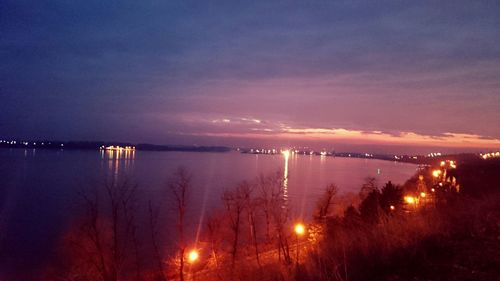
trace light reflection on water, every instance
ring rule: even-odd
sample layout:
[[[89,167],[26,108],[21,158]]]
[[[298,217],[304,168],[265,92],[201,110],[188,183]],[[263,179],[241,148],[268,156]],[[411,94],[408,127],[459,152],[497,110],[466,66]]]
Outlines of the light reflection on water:
[[[108,164],[109,174],[113,175],[114,182],[117,182],[119,179],[120,169],[122,165],[126,172],[132,170],[135,158],[135,150],[100,150],[100,154],[102,162]]]
[[[284,167],[283,172],[284,170],[283,180],[283,184],[284,192],[283,194],[285,205],[288,201],[288,170],[290,153],[288,150],[287,152],[283,154],[284,160]],[[282,206],[285,207],[287,206]]]

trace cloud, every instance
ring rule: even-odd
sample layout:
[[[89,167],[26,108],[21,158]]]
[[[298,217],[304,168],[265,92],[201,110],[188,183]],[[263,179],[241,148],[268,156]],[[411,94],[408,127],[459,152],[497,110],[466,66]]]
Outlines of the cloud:
[[[216,123],[223,123],[228,126],[212,128],[203,132],[182,133],[185,135],[236,138],[265,139],[270,137],[278,139],[291,139],[305,142],[312,141],[334,141],[373,144],[388,144],[422,146],[443,146],[461,148],[496,148],[500,147],[500,139],[476,134],[458,133],[447,132],[434,135],[424,134],[408,131],[395,132],[369,131],[339,128],[296,127],[279,122],[262,121],[258,119],[240,118],[235,118],[231,119],[215,119]],[[261,126],[247,127],[253,124],[264,124]]]

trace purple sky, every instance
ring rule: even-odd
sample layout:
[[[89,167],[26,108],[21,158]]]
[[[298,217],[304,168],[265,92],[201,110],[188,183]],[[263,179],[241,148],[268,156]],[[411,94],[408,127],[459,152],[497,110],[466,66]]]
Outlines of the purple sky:
[[[296,1],[120,1],[118,5],[105,1],[5,1],[0,4],[0,137],[75,140],[113,140],[137,142],[228,145],[233,146],[263,144],[317,146],[340,149],[404,150],[410,147],[424,147],[418,151],[431,151],[436,147],[448,147],[457,152],[471,148],[492,149],[500,146],[500,1]]]

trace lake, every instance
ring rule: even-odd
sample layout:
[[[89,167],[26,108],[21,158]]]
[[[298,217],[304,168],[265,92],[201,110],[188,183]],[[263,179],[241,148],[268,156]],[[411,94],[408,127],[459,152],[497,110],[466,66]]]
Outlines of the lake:
[[[245,154],[237,152],[219,153],[135,151],[131,152],[60,150],[46,150],[0,149],[0,280],[10,280],[18,277],[31,278],[46,264],[65,230],[78,212],[75,207],[80,202],[79,191],[102,187],[104,182],[112,178],[118,181],[125,180],[137,184],[138,195],[142,202],[153,201],[156,206],[168,208],[170,197],[166,184],[173,171],[181,165],[192,174],[192,183],[188,218],[191,230],[202,224],[205,213],[220,206],[222,192],[245,180],[251,180],[262,174],[279,172],[287,176],[286,186],[292,214],[309,217],[316,201],[329,183],[336,183],[341,194],[357,193],[367,176],[376,177],[380,185],[390,180],[394,183],[401,184],[416,172],[417,165],[378,160],[300,155],[267,155]],[[148,204],[142,204],[143,209]]]

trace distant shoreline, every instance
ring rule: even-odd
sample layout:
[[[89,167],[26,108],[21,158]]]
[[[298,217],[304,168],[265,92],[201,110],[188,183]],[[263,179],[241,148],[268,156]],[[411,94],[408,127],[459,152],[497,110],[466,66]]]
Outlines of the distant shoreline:
[[[121,146],[119,147],[133,146],[138,151],[178,152],[200,152],[223,153],[234,151],[242,154],[269,155],[271,154],[257,153],[251,153],[247,151],[223,146],[195,146],[173,145],[134,144],[128,143],[94,142],[70,142],[48,141],[29,142],[25,141],[17,142],[15,143],[10,143],[0,142],[0,149],[4,148],[5,149],[33,149],[56,150],[92,150],[97,151],[108,146]],[[374,155],[367,157],[359,153],[334,153],[324,156],[316,153],[310,155],[316,157],[335,157],[344,158],[367,159],[371,159],[416,164],[421,164],[408,157],[402,157],[398,160],[394,159],[392,155]],[[274,153],[278,155],[282,153]]]
[[[60,141],[38,140],[10,140],[0,139],[0,148],[40,149],[89,150],[100,150],[104,148],[112,146],[119,147],[132,147],[138,151],[144,151],[201,152],[224,153],[234,151],[244,154],[267,155],[274,155],[282,153],[280,149],[275,149],[263,150],[247,148],[233,148],[225,146],[208,146],[186,145],[161,145],[141,143],[137,144],[121,142],[87,141]],[[431,165],[445,159],[451,159],[457,161],[464,160],[478,159],[480,155],[468,153],[464,154],[442,155],[438,157],[432,157],[421,155],[372,154],[352,152],[337,152],[333,151],[327,152],[323,151],[301,150],[294,150],[295,154],[300,155],[309,155],[319,157],[337,157],[344,158],[373,159],[396,162],[416,164],[417,165]]]
[[[173,151],[196,152],[219,152],[219,153],[232,151],[232,148],[223,146],[198,146],[176,145],[165,145],[143,144],[137,144],[118,142],[79,142],[71,141],[67,142],[57,141],[20,141],[14,140],[10,141],[0,140],[0,148],[11,148],[34,149],[53,149],[76,150],[99,150],[103,147],[113,146],[126,147],[134,147],[134,150],[147,151]]]

